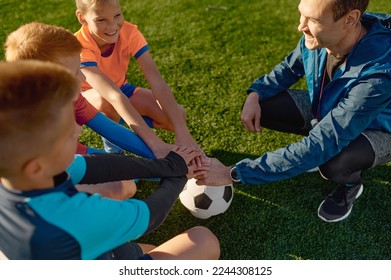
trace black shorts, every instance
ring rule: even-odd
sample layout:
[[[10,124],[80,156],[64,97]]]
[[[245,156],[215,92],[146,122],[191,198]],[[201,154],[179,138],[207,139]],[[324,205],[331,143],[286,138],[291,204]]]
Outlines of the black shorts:
[[[152,260],[152,257],[148,254],[143,254],[141,247],[136,243],[132,242],[127,242],[112,250],[112,255],[114,260]]]
[[[375,155],[375,159],[372,167],[386,163],[391,161],[391,133],[386,132],[379,130],[374,130],[368,129],[361,133],[367,138],[371,145]],[[309,97],[308,92],[304,90],[289,90],[287,91],[294,101],[304,120],[305,126],[306,129],[310,130],[312,126],[311,121],[314,118],[311,112],[311,105]]]

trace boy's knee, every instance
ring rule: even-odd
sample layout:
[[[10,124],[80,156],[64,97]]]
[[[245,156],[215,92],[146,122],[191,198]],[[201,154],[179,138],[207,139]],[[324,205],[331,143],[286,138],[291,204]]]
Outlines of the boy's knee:
[[[209,259],[219,259],[220,255],[220,243],[217,237],[207,228],[203,226],[195,226],[187,231],[188,234],[190,239],[201,246],[205,247],[204,253],[205,252],[207,252],[208,256],[206,257]]]
[[[137,188],[137,187],[136,183],[132,180],[128,180],[126,181],[121,181],[122,185],[121,191],[122,195],[122,200],[127,199],[132,197],[136,194]]]
[[[127,180],[125,181],[119,181],[108,183],[106,186],[106,190],[101,192],[105,193],[104,194],[104,196],[114,199],[119,200],[124,200],[130,198],[134,196],[137,190],[136,183],[132,180]]]
[[[161,111],[157,117],[153,118],[153,126],[156,128],[161,128],[170,131],[174,131],[174,125],[169,118],[169,116],[163,111]],[[179,112],[180,117],[186,122],[187,118],[187,114],[185,109],[182,105],[178,104],[177,103],[177,107]],[[154,112],[150,112],[152,116],[153,113]]]

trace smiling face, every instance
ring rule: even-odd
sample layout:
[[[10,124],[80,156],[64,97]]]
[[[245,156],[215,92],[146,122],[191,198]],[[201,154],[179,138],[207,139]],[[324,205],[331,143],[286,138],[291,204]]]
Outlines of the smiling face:
[[[120,30],[124,22],[124,20],[121,9],[120,4],[118,0],[113,0],[105,3],[99,6],[94,5],[89,7],[83,14],[79,9],[76,13],[79,20],[83,25],[88,25],[89,31],[94,40],[96,41],[101,50],[103,50],[112,44],[116,43],[118,39]]]
[[[338,47],[345,38],[344,17],[334,22],[332,9],[333,1],[331,0],[301,0],[298,9],[300,13],[300,24],[299,22],[298,30],[304,34],[305,38],[305,45],[308,49],[313,50],[320,48],[324,48],[333,49]]]

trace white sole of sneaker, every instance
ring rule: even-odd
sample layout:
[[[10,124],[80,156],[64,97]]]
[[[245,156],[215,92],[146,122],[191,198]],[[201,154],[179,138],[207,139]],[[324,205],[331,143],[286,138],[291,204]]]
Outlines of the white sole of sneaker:
[[[343,220],[349,216],[352,210],[353,206],[352,204],[352,206],[347,213],[343,216],[337,219],[332,220],[328,220],[323,217],[319,215],[319,211],[324,202],[324,201],[319,205],[318,210],[318,217],[322,220],[326,222],[338,222]],[[363,184],[361,184],[361,186],[355,198],[356,199],[362,194],[363,190]]]
[[[306,171],[308,173],[318,172],[319,171],[319,167],[315,167],[311,169]]]

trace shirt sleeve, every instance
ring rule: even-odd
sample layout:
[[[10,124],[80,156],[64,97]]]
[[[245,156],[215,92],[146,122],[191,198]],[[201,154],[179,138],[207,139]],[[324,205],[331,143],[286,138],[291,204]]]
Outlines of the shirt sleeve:
[[[111,154],[95,154],[78,156],[67,170],[69,173],[73,173],[75,179],[71,180],[76,184],[94,184],[108,182],[134,179],[153,178],[164,178],[185,176],[188,171],[187,166],[183,158],[174,152],[170,152],[164,159],[147,159],[131,156],[127,156]]]
[[[81,63],[88,62],[93,62],[97,63],[98,61],[97,57],[100,55],[100,51],[96,44],[94,44],[94,40],[91,37],[88,31],[88,27],[87,26],[83,26],[79,31],[75,33],[76,38],[77,38],[82,45],[83,46],[82,50],[80,54]]]
[[[124,27],[124,32],[121,32],[121,35],[125,36],[126,34],[127,38],[127,42],[129,47],[129,51],[131,55],[132,56],[136,59],[141,56],[144,52],[148,51],[148,44],[145,38],[138,28],[137,25],[132,24],[128,22],[125,22]]]
[[[188,179],[184,176],[179,177],[165,178],[161,180],[159,187],[148,197],[144,201],[148,206],[150,213],[150,218],[149,222],[148,227],[145,233],[146,234],[152,231],[162,224],[176,200],[177,200],[180,193],[183,189]]]

